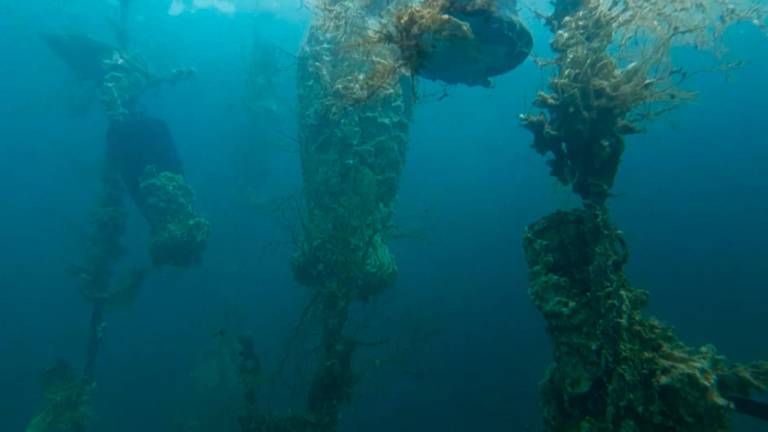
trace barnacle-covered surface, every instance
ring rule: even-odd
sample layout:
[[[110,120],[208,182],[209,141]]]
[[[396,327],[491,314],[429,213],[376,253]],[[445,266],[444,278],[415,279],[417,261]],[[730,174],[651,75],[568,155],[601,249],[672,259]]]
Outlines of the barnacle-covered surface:
[[[142,200],[140,204],[141,210],[151,227],[151,238],[150,253],[153,263],[157,266],[168,265],[178,267],[187,267],[198,263],[205,248],[210,234],[210,224],[203,218],[199,217],[193,207],[194,193],[182,175],[169,172],[161,172],[151,165],[146,171],[140,184]]]
[[[90,423],[92,418],[91,402],[92,384],[86,380],[82,380],[65,362],[59,362],[45,371],[42,378],[44,402],[43,410],[31,420],[27,427],[26,432],[53,432],[66,431],[73,432],[84,431]]]
[[[549,92],[540,92],[535,103],[544,112],[522,116],[523,125],[534,134],[534,147],[540,154],[552,154],[549,163],[552,175],[586,200],[601,203],[605,201],[613,184],[624,149],[626,135],[639,132],[646,121],[691,98],[691,94],[680,89],[679,84],[686,76],[686,72],[671,64],[670,49],[677,45],[688,45],[720,51],[722,33],[734,23],[748,21],[764,27],[766,11],[748,2],[685,0],[672,2],[657,0],[652,1],[562,0],[555,2],[555,14],[549,18],[550,27],[557,31],[551,47],[557,56],[552,62],[558,71],[549,82]]]
[[[643,316],[641,311],[647,300],[647,293],[631,286],[622,270],[629,256],[621,234],[611,223],[605,210],[598,207],[554,213],[529,227],[525,237],[525,251],[528,259],[531,297],[546,319],[554,347],[554,361],[541,387],[544,420],[547,430],[560,432],[577,431],[728,431],[732,405],[728,398],[732,396],[747,396],[753,390],[765,391],[768,381],[768,363],[730,366],[710,345],[695,350],[681,343],[669,328],[655,319]]]

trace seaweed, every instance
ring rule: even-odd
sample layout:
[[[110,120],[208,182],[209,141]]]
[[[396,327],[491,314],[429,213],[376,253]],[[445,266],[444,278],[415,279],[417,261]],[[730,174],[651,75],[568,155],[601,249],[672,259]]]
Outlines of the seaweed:
[[[356,50],[344,45],[347,40],[360,40],[368,35],[365,27],[351,27],[351,22],[368,22],[367,13],[352,2],[325,3],[324,11],[310,29],[299,57],[300,152],[307,212],[303,237],[293,263],[294,274],[300,283],[318,292],[322,325],[322,357],[308,393],[307,410],[316,423],[317,431],[335,431],[341,408],[350,400],[355,379],[351,364],[357,346],[344,335],[352,301],[369,300],[394,283],[397,271],[394,258],[386,245],[386,235],[392,216],[405,157],[410,112],[400,80],[395,78],[376,79],[375,92],[359,79],[380,64],[396,64],[395,52],[384,46],[362,45]],[[351,100],[337,95],[350,95],[350,88],[363,97]]]
[[[632,287],[623,270],[629,256],[622,234],[610,221],[606,209],[596,205],[586,208],[557,212],[530,226],[526,232],[524,244],[529,267],[531,299],[546,319],[548,332],[553,342],[555,361],[541,385],[545,427],[552,431],[681,431],[700,432],[729,430],[729,414],[734,409],[729,397],[749,395],[753,391],[764,391],[768,385],[768,363],[731,365],[710,346],[693,349],[682,343],[669,327],[641,313],[648,300],[648,292]]]
[[[747,4],[723,1],[685,0],[673,2],[656,1],[559,0],[547,22],[556,35],[551,45],[556,56],[552,63],[558,70],[549,82],[550,91],[540,93],[535,104],[545,112],[521,116],[523,125],[533,133],[535,151],[550,155],[551,174],[582,197],[584,208],[557,212],[529,226],[523,243],[528,262],[531,298],[544,317],[554,346],[554,360],[540,388],[545,428],[551,431],[730,431],[730,415],[736,407],[730,398],[747,397],[754,391],[764,391],[768,385],[768,362],[758,362],[745,365],[730,365],[711,345],[695,349],[682,343],[668,326],[641,313],[649,294],[632,286],[622,270],[630,257],[623,235],[611,222],[606,204],[623,154],[626,135],[641,132],[646,122],[694,96],[679,87],[687,72],[674,66],[669,56],[672,46],[687,44],[720,52],[722,31],[734,23],[744,21],[765,23],[765,11]]]
[[[126,185],[116,161],[108,156],[105,162],[101,193],[91,219],[85,263],[74,267],[81,281],[80,294],[90,305],[90,318],[85,363],[81,376],[75,374],[69,365],[59,362],[45,373],[43,385],[44,406],[28,425],[28,432],[57,431],[62,430],[80,432],[87,430],[92,417],[91,402],[95,381],[95,368],[104,335],[105,316],[108,312],[133,304],[144,281],[147,270],[139,267],[115,278],[115,270],[124,253],[121,241],[127,226]],[[113,124],[137,115],[139,98],[148,91],[164,83],[174,84],[193,75],[192,69],[176,69],[164,75],[153,74],[142,56],[124,48],[127,43],[126,23],[129,0],[121,1],[121,22],[116,25],[120,49],[77,35],[47,35],[46,40],[54,51],[61,56],[74,68],[86,71],[89,79],[101,84],[102,105],[108,118]],[[153,227],[151,253],[156,265],[186,266],[198,261],[209,232],[208,222],[197,217],[191,208],[192,192],[182,177],[171,173],[159,173],[153,169],[146,172],[141,185],[143,196],[139,205]]]
[[[26,432],[40,432],[63,431],[79,432],[84,431],[92,419],[91,396],[93,387],[92,383],[77,376],[67,363],[60,361],[45,371],[42,378],[45,403],[43,409],[30,422],[27,427]]]
[[[84,265],[76,267],[81,284],[81,295],[90,305],[90,319],[85,363],[81,377],[76,375],[67,363],[60,361],[43,373],[43,388],[44,404],[40,412],[32,419],[27,428],[28,432],[38,432],[60,430],[79,432],[86,430],[92,418],[91,405],[93,390],[95,386],[95,368],[103,336],[105,314],[109,311],[132,304],[143,281],[145,274],[144,269],[136,269],[115,282],[115,268],[124,252],[121,242],[126,226],[125,191],[119,176],[108,168],[102,178],[102,191],[92,215]]]
[[[140,185],[142,198],[141,209],[151,228],[150,255],[155,266],[169,265],[179,267],[186,267],[199,263],[210,233],[210,224],[204,219],[198,216],[193,207],[194,193],[182,175],[160,170],[152,165],[146,169]]]
[[[764,10],[747,5],[739,7],[724,0],[715,1],[687,0],[674,2],[658,1],[585,1],[559,1],[555,3],[555,13],[549,17],[550,27],[557,32],[551,45],[556,57],[549,63],[558,69],[549,81],[549,92],[540,92],[534,104],[544,112],[520,116],[523,126],[534,134],[534,149],[542,155],[551,154],[549,165],[553,176],[584,199],[600,204],[605,202],[612,187],[625,146],[625,136],[641,132],[646,122],[693,98],[694,94],[681,88],[681,84],[688,75],[685,70],[675,66],[669,57],[672,46],[689,45],[721,52],[722,46],[720,39],[725,29],[737,22],[747,21],[765,23]]]
[[[397,268],[385,244],[386,231],[390,224],[405,156],[410,108],[403,96],[404,90],[398,79],[389,81],[375,93],[370,93],[359,103],[351,103],[349,98],[340,95],[349,95],[348,88],[357,87],[356,80],[380,58],[387,63],[394,61],[392,52],[384,48],[378,51],[378,57],[368,56],[369,49],[354,51],[343,45],[344,41],[356,36],[335,21],[347,22],[354,17],[349,10],[350,4],[338,4],[342,10],[322,13],[310,31],[299,58],[300,150],[307,212],[304,234],[294,261],[294,272],[301,283],[312,286],[338,283],[356,293],[353,297],[365,298],[391,284]]]
[[[401,72],[376,76],[376,72],[398,64],[396,51],[384,44],[360,42],[369,40],[371,17],[365,7],[354,1],[322,1],[318,6],[318,13],[309,30],[298,58],[299,138],[305,208],[303,231],[292,264],[295,279],[312,291],[313,300],[306,308],[319,308],[320,328],[320,360],[308,389],[305,408],[295,413],[280,415],[265,413],[253,416],[244,431],[308,431],[323,432],[336,430],[342,408],[350,402],[357,376],[354,370],[354,356],[359,345],[346,334],[353,302],[371,301],[395,282],[397,271],[395,260],[387,245],[387,235],[394,209],[406,153],[410,111]]]

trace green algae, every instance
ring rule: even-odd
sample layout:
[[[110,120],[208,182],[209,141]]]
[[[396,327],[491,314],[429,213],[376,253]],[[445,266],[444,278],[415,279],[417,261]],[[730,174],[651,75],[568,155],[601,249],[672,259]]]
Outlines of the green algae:
[[[51,432],[56,431],[79,432],[84,431],[92,420],[91,397],[93,385],[77,376],[71,368],[65,362],[59,362],[45,371],[43,375],[44,405],[42,409],[30,422],[27,427],[26,432]]]
[[[124,251],[121,241],[127,226],[127,210],[125,204],[125,190],[119,177],[108,169],[102,179],[102,190],[96,206],[91,216],[89,236],[87,243],[87,253],[84,264],[79,274],[82,284],[81,292],[88,301],[93,301],[107,297],[114,271],[114,267],[123,255]]]
[[[294,431],[329,432],[337,429],[342,409],[350,402],[358,377],[354,370],[354,358],[358,345],[347,333],[351,307],[354,302],[369,301],[394,284],[397,274],[397,265],[387,243],[404,163],[411,111],[408,95],[409,82],[400,75],[397,49],[385,43],[362,43],[376,39],[363,24],[374,22],[367,10],[355,1],[326,1],[317,4],[318,13],[310,27],[298,57],[299,138],[305,208],[303,231],[291,264],[295,279],[312,291],[312,301],[306,308],[318,308],[320,335],[319,361],[307,391],[306,404],[301,410],[281,415],[263,412],[249,415],[247,424],[240,423],[243,431]]]
[[[105,72],[101,87],[101,103],[108,117],[112,120],[120,120],[136,114],[140,98],[149,91],[165,84],[175,85],[177,83],[194,77],[196,71],[186,68],[176,69],[164,74],[157,74],[152,72],[143,56],[136,52],[118,49],[113,49],[111,53],[102,60],[103,68]]]
[[[765,8],[755,6],[748,1],[663,0],[606,2],[594,0],[561,0],[553,2],[556,10],[546,21],[555,33],[551,46],[556,58],[542,63],[557,69],[549,81],[549,89],[538,94],[534,104],[541,112],[521,116],[523,126],[534,135],[533,147],[539,154],[551,156],[548,162],[552,176],[573,189],[582,198],[602,205],[610,195],[625,148],[625,136],[642,132],[645,123],[692,99],[694,95],[680,88],[688,73],[672,63],[671,51],[674,46],[690,46],[719,53],[723,50],[721,36],[728,27],[740,22],[764,23],[767,15]]]
[[[293,262],[294,275],[299,282],[315,291],[321,311],[321,360],[308,390],[306,414],[312,421],[311,430],[324,431],[336,430],[341,410],[350,400],[356,378],[353,369],[353,358],[357,346],[344,334],[352,301],[368,300],[394,284],[398,268],[386,242],[404,165],[410,114],[404,87],[397,75],[376,75],[382,64],[394,65],[398,62],[395,50],[383,45],[356,45],[354,49],[349,48],[350,42],[363,40],[370,36],[363,30],[349,31],[349,23],[369,21],[366,11],[353,2],[325,2],[323,12],[312,25],[299,56],[299,72],[300,148],[305,202],[307,210],[303,236]]]
[[[712,432],[729,430],[729,418],[733,408],[727,397],[738,395],[745,396],[756,390],[765,390],[768,384],[766,363],[730,366],[711,345],[695,349],[684,345],[667,325],[641,314],[649,293],[631,286],[623,270],[628,254],[622,235],[610,221],[604,207],[589,208],[557,212],[532,225],[526,232],[524,245],[529,267],[531,297],[547,321],[548,332],[553,342],[555,362],[541,385],[544,421],[548,431],[669,431]]]
[[[154,265],[161,266],[189,267],[200,262],[202,253],[207,248],[207,241],[210,235],[210,224],[196,213],[193,207],[194,193],[182,175],[169,172],[161,172],[153,167],[148,167],[140,183],[142,199],[140,207],[151,228],[150,254]]]
[[[81,281],[81,293],[84,299],[92,304],[103,302],[109,310],[131,306],[136,298],[146,275],[146,270],[138,268],[116,277],[114,269],[125,252],[121,240],[126,230],[128,213],[125,204],[125,191],[121,181],[116,174],[108,170],[102,180],[102,192],[91,218],[85,265],[75,266]]]
[[[548,156],[552,175],[583,198],[584,208],[554,213],[527,228],[524,245],[529,267],[530,296],[545,318],[554,350],[554,361],[540,387],[544,424],[546,431],[697,432],[722,432],[731,430],[730,416],[736,407],[729,398],[744,397],[768,387],[768,362],[732,365],[710,345],[692,349],[678,339],[671,328],[641,312],[648,300],[648,292],[632,287],[624,272],[629,255],[623,236],[610,220],[606,205],[621,161],[626,135],[641,132],[644,123],[692,97],[680,89],[678,77],[686,74],[671,63],[670,50],[674,44],[716,49],[723,30],[733,23],[751,19],[763,23],[764,11],[725,1],[682,0],[674,3],[659,0],[610,2],[559,0],[547,22],[556,33],[552,46],[556,57],[551,63],[558,69],[549,82],[549,91],[539,93],[536,102],[542,113],[522,116],[523,125],[534,134],[534,150]]]

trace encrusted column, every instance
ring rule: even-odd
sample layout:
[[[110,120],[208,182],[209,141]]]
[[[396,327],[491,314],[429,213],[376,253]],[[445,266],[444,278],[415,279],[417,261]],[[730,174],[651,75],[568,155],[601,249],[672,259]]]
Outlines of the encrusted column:
[[[673,3],[651,0],[641,3],[557,0],[554,14],[547,20],[556,35],[552,44],[557,69],[549,84],[549,91],[539,93],[536,102],[542,113],[522,116],[523,125],[534,134],[534,150],[550,156],[551,174],[583,198],[583,208],[557,212],[529,226],[523,243],[529,266],[530,295],[547,322],[548,333],[553,343],[554,361],[540,387],[545,429],[554,432],[635,432],[644,431],[721,432],[730,430],[730,413],[739,409],[752,391],[764,391],[768,385],[768,362],[731,366],[709,345],[694,350],[680,341],[668,326],[642,314],[649,293],[632,287],[623,270],[629,255],[622,233],[611,222],[606,204],[621,160],[627,134],[641,132],[643,122],[691,96],[676,87],[679,70],[670,66],[669,51],[675,38],[688,37],[701,29],[690,24],[710,21],[725,25],[745,18],[734,9],[725,21],[695,0]],[[627,53],[634,54],[635,62],[624,63]]]
[[[381,65],[397,65],[395,48],[364,41],[373,40],[366,24],[370,20],[361,4],[351,1],[322,1],[299,55],[298,76],[300,148],[306,213],[303,236],[293,262],[295,278],[311,290],[318,301],[322,324],[322,355],[308,394],[307,407],[318,431],[335,431],[341,408],[349,401],[356,378],[352,365],[356,344],[345,332],[351,305],[358,301],[374,301],[376,296],[394,283],[397,272],[396,262],[386,243],[405,159],[410,113],[404,81],[399,74],[378,75]]]

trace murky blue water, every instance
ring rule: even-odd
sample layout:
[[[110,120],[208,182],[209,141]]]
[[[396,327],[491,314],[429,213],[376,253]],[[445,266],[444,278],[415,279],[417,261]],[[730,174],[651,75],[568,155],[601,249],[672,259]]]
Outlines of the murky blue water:
[[[183,66],[197,69],[196,78],[149,94],[142,99],[148,112],[167,121],[183,159],[188,180],[197,192],[197,209],[210,220],[213,232],[201,266],[190,270],[152,273],[134,306],[109,314],[98,368],[93,431],[235,431],[242,396],[216,336],[219,331],[251,334],[267,367],[278,365],[310,294],[293,281],[290,268],[296,224],[290,211],[276,211],[301,195],[301,174],[296,145],[295,58],[310,17],[296,0],[252,5],[232,15],[209,9],[169,16],[169,1],[137,1],[131,24],[132,42],[158,71]],[[549,176],[544,161],[529,148],[531,136],[518,125],[517,115],[528,111],[535,93],[547,84],[543,73],[530,61],[496,81],[493,89],[454,87],[446,98],[426,97],[416,106],[396,220],[406,235],[392,244],[401,269],[396,287],[357,313],[359,334],[389,343],[359,355],[363,376],[341,421],[345,431],[538,431],[537,385],[549,361],[550,349],[542,319],[527,297],[527,273],[521,245],[524,226],[558,208],[578,202]],[[650,311],[672,325],[689,344],[713,343],[733,361],[768,358],[765,265],[768,254],[768,121],[768,42],[757,30],[743,25],[726,34],[729,56],[747,61],[744,67],[728,74],[699,74],[688,83],[699,98],[651,124],[647,133],[630,138],[611,204],[615,222],[624,230],[632,252],[629,273],[635,284],[652,292]],[[112,33],[106,17],[116,17],[117,5],[96,0],[19,2],[0,0],[0,368],[0,431],[22,431],[41,403],[40,372],[61,357],[78,366],[83,362],[90,313],[70,268],[82,258],[90,213],[98,192],[107,120],[68,68],[42,43],[41,32],[76,32],[111,41]],[[129,266],[146,262],[147,225],[132,209],[124,262]],[[290,387],[312,372],[300,365],[283,372],[284,386],[273,391],[276,409],[302,405],[303,389]],[[709,56],[685,50],[675,53],[681,65],[710,65]],[[540,56],[551,36],[537,22],[529,20]],[[270,85],[259,87],[249,81],[265,66],[276,68]],[[253,57],[266,48],[279,48],[253,72]],[[765,425],[738,419],[742,431],[768,430]],[[422,82],[422,94],[440,94],[441,86]]]

